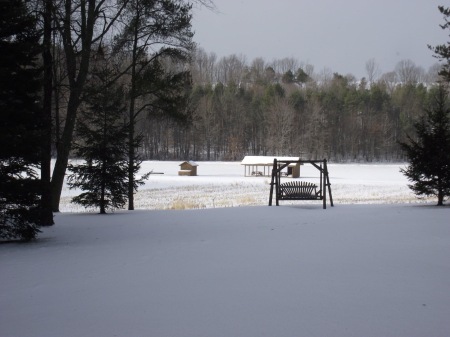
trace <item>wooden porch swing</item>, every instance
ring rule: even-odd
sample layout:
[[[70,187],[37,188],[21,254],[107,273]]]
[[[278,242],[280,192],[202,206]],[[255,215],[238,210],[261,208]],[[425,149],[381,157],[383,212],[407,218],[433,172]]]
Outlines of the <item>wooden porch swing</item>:
[[[270,187],[269,206],[272,206],[273,194],[275,189],[276,206],[279,206],[279,200],[323,200],[323,209],[326,209],[327,193],[328,192],[330,205],[333,207],[331,188],[327,166],[327,160],[299,160],[297,161],[281,160],[274,159]],[[281,183],[282,170],[291,164],[304,164],[308,163],[312,165],[320,171],[320,181],[319,186],[310,182],[294,181]]]

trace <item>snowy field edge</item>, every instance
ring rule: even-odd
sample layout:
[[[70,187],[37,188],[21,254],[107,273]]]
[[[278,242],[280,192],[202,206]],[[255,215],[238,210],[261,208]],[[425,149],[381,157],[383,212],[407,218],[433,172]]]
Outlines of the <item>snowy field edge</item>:
[[[247,206],[259,206],[268,205],[270,186],[270,177],[244,177],[245,169],[239,162],[198,162],[198,176],[178,176],[180,162],[170,161],[144,161],[142,165],[139,175],[149,172],[160,173],[151,175],[135,195],[135,209],[200,209]],[[399,170],[407,165],[403,163],[388,163],[358,164],[354,163],[340,164],[328,164],[333,199],[336,204],[380,204],[403,203],[426,203],[433,202],[433,198],[418,199],[408,187],[408,181]],[[96,210],[84,208],[78,205],[71,203],[71,199],[81,191],[69,190],[65,185],[62,195],[60,208],[61,212],[95,212]],[[301,167],[300,178],[294,180],[306,181],[319,184],[319,171],[311,165],[306,164]],[[295,201],[291,202],[283,201],[282,204],[319,204],[321,201]],[[285,180],[292,181],[292,177]]]

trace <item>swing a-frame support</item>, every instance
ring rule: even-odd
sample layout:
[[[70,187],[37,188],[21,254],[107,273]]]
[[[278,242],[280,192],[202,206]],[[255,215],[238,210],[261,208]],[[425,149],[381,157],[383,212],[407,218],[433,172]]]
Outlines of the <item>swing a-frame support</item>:
[[[274,159],[272,171],[270,189],[269,206],[272,206],[273,196],[275,192],[275,196],[276,206],[279,206],[279,200],[323,200],[323,209],[326,209],[327,195],[331,206],[334,207],[333,202],[327,164],[327,160],[300,160],[296,161],[280,160]],[[319,185],[307,182],[295,181],[281,183],[282,170],[292,164],[311,164],[320,171]]]

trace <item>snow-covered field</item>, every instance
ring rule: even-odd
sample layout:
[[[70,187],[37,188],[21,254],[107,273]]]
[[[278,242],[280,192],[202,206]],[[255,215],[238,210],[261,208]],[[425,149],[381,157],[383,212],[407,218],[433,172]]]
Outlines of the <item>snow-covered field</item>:
[[[150,171],[163,174],[153,174],[139,190],[135,197],[135,209],[197,209],[227,207],[268,205],[270,185],[270,177],[244,177],[244,167],[238,162],[199,162],[198,177],[178,176],[179,162],[170,162],[148,161],[142,164],[142,173]],[[338,204],[373,203],[417,203],[418,199],[407,186],[408,182],[404,175],[399,172],[405,164],[328,164],[333,200]],[[66,186],[63,192],[63,196],[60,210],[64,212],[84,212],[84,208],[70,203],[71,197],[78,192],[69,190]],[[306,164],[301,167],[301,175],[300,180],[313,182],[319,185],[319,171],[310,164]],[[321,202],[300,202],[305,204],[317,204]],[[284,202],[283,204],[299,204],[299,202]],[[292,179],[286,177],[286,182]]]
[[[328,165],[335,206],[323,210],[320,202],[282,202],[280,207],[268,207],[269,178],[243,177],[244,169],[237,163],[199,163],[198,177],[177,177],[178,163],[147,162],[143,168],[166,174],[152,176],[137,197],[138,211],[120,211],[103,216],[84,212],[56,214],[56,225],[43,231],[38,240],[29,244],[0,244],[0,337],[104,337],[108,336],[139,337],[273,337],[353,337],[441,337],[450,336],[450,207],[435,207],[434,202],[418,202],[406,187],[407,181],[398,171],[400,165]],[[315,169],[302,167],[302,179],[317,180]],[[64,210],[75,210],[74,206],[65,201]]]

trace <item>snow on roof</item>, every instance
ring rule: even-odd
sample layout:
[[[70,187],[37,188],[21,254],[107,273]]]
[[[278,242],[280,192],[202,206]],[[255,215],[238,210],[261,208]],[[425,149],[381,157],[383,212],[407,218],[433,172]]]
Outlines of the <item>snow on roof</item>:
[[[288,157],[268,156],[245,156],[241,163],[241,165],[273,165],[273,162],[275,158],[278,160],[292,161],[296,161],[300,160],[300,157]]]
[[[196,162],[192,161],[186,161],[178,165],[180,166],[186,163],[190,164],[192,166],[199,166]]]

